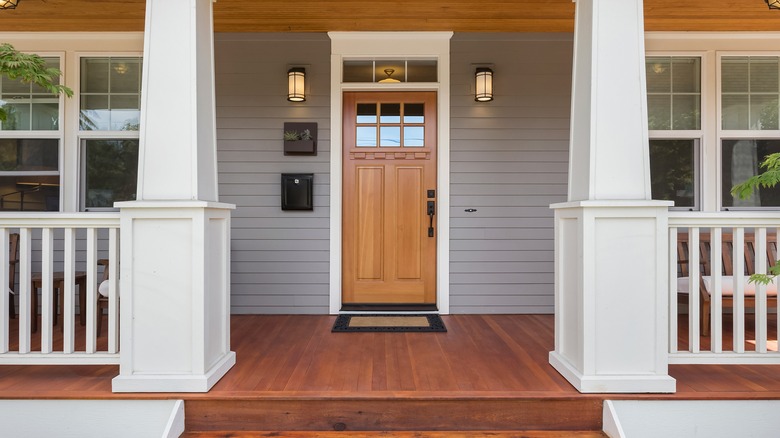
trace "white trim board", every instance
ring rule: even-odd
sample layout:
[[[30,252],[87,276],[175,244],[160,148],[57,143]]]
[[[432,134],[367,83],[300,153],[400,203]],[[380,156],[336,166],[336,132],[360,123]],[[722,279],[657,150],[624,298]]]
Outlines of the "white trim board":
[[[449,314],[449,301],[450,192],[450,42],[453,32],[328,32],[331,42],[331,141],[330,172],[331,176],[330,193],[330,235],[329,312],[336,315],[341,307],[342,231],[342,94],[345,90],[364,89],[375,90],[379,87],[372,84],[345,84],[341,82],[342,65],[344,57],[401,57],[424,56],[438,59],[439,82],[434,84],[424,84],[423,89],[437,91],[438,116],[437,199],[437,306],[441,314]],[[421,84],[403,83],[393,85],[392,90],[421,90]]]

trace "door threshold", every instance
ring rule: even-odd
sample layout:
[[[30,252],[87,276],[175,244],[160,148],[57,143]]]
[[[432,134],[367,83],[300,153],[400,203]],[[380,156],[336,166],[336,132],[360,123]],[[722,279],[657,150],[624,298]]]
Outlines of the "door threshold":
[[[438,312],[438,307],[434,304],[393,304],[390,303],[386,304],[343,304],[340,310],[341,312],[364,311],[374,312],[395,311],[433,312]]]

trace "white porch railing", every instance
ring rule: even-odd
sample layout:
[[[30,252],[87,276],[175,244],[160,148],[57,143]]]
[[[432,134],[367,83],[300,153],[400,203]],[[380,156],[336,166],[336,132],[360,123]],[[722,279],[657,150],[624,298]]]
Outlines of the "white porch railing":
[[[0,294],[0,364],[114,364],[119,362],[118,320],[119,213],[14,213],[0,215],[0,285],[9,285],[9,235],[19,233],[18,277],[13,288],[18,306],[16,320],[9,317],[9,292]],[[108,259],[109,278],[107,323],[99,340],[97,334],[98,309],[98,258]],[[55,308],[53,277],[59,271],[64,277],[59,321],[54,325]],[[78,294],[86,294],[86,308],[77,308],[76,293],[77,276],[86,275],[85,290],[79,290]],[[32,309],[33,293],[37,294],[32,285],[33,273],[40,273],[40,309]],[[77,312],[86,312],[85,330],[77,329]],[[40,317],[37,331],[32,331],[32,319]],[[56,330],[61,330],[61,340]]]
[[[769,327],[777,327],[779,309],[777,295],[777,283],[768,286],[756,285],[748,282],[749,273],[766,273],[768,263],[774,263],[777,256],[776,246],[780,217],[777,213],[735,212],[713,213],[671,212],[669,219],[669,261],[670,322],[669,331],[670,363],[741,363],[745,364],[780,363],[776,330],[769,331]],[[702,303],[708,300],[709,311],[704,315]],[[710,323],[702,325],[702,318],[708,318]],[[684,318],[686,305],[688,319]],[[681,339],[677,336],[686,333]]]

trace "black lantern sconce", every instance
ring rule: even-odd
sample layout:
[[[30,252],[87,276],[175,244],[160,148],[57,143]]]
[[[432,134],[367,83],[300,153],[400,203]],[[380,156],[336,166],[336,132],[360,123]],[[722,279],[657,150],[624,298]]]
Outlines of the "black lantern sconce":
[[[482,102],[488,102],[493,100],[493,72],[491,68],[485,67],[477,67],[475,74],[475,101]]]
[[[288,93],[287,100],[293,102],[301,102],[306,100],[305,93],[305,68],[299,67],[295,67],[288,70]]]
[[[765,0],[766,4],[768,5],[769,9],[775,9],[780,10],[780,0]]]
[[[17,6],[20,0],[0,0],[0,10],[5,9],[15,9]]]

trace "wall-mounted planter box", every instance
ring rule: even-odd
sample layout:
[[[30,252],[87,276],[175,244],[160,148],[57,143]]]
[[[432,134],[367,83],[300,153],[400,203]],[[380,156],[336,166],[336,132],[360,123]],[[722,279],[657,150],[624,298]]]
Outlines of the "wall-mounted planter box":
[[[312,139],[309,140],[284,140],[284,155],[317,155],[317,123],[287,122],[284,125],[284,133],[291,132],[295,132],[301,135],[304,131],[308,130]]]

